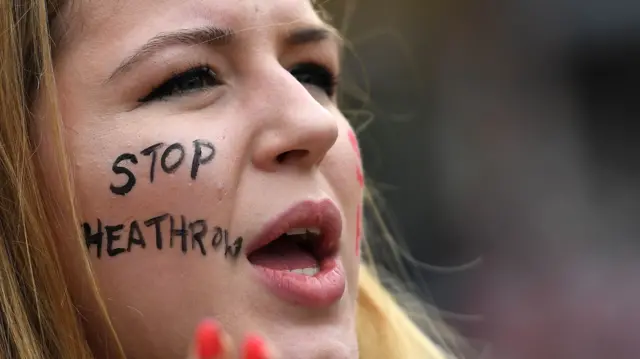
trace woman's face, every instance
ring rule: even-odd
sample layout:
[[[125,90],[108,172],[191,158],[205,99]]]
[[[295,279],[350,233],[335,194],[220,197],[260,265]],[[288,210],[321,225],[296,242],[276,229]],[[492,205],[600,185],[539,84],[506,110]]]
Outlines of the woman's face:
[[[96,1],[77,2],[59,19],[68,29],[54,63],[67,144],[72,157],[84,241],[110,314],[125,349],[131,358],[179,358],[185,351],[196,324],[205,317],[214,317],[237,339],[247,332],[260,332],[286,358],[352,358],[356,356],[355,318],[362,184],[357,146],[349,125],[334,102],[334,78],[339,70],[339,41],[315,13],[308,0],[158,0]],[[96,304],[82,300],[86,288],[71,276],[72,291],[85,316],[90,318]],[[61,249],[62,261],[85,254]],[[51,153],[46,137],[39,153]],[[44,168],[54,174],[56,168]]]

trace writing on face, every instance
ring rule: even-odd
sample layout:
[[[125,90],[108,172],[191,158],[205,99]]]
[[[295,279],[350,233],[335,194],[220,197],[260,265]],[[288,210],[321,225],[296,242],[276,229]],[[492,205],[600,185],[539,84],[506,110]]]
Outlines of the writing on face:
[[[216,226],[210,226],[206,220],[200,219],[188,221],[184,215],[176,216],[166,213],[142,221],[134,220],[129,223],[108,224],[98,218],[95,227],[86,221],[82,225],[83,237],[88,251],[95,247],[97,258],[101,258],[104,250],[109,257],[114,257],[131,252],[136,248],[147,249],[151,240],[157,250],[162,250],[168,248],[173,248],[179,245],[181,251],[186,254],[190,251],[198,251],[202,256],[206,256],[212,251],[224,251],[224,257],[235,258],[239,256],[243,243],[243,237],[237,237],[231,241],[228,230]],[[142,228],[153,228],[155,234],[151,237],[144,237]]]
[[[224,256],[234,258],[238,256],[242,247],[243,237],[238,237],[230,241],[228,230],[218,226],[210,226],[203,218],[188,222],[184,215],[176,216],[166,213],[142,221],[136,220],[129,223],[106,224],[98,217],[95,228],[88,222],[81,223],[86,246],[89,251],[95,246],[97,259],[103,256],[103,247],[108,257],[114,257],[130,252],[135,248],[146,249],[149,240],[153,240],[157,251],[167,247],[172,248],[179,245],[181,250],[185,254],[191,250],[198,251],[205,257],[211,250],[216,251],[224,249]],[[189,176],[190,180],[196,180],[201,167],[213,161],[216,153],[214,145],[208,140],[197,139],[192,142],[193,153],[188,160],[185,145],[178,142],[167,145],[161,141],[141,150],[138,155],[131,153],[123,153],[116,158],[112,166],[113,174],[125,176],[126,180],[122,185],[110,184],[110,190],[113,194],[124,196],[131,192],[138,181],[130,167],[139,164],[139,155],[149,159],[149,183],[153,183],[158,173],[175,174],[187,159],[190,164]],[[143,236],[144,227],[155,228],[153,239]],[[168,235],[163,236],[163,226],[168,228]]]
[[[180,143],[174,143],[167,146],[165,143],[160,142],[145,148],[139,152],[139,155],[149,158],[149,183],[153,183],[156,175],[158,162],[163,173],[168,174],[176,173],[180,167],[184,164],[186,157],[186,153],[185,146]],[[139,160],[137,155],[132,153],[123,153],[117,157],[113,163],[112,168],[113,173],[117,175],[123,175],[126,179],[123,185],[110,184],[110,190],[113,194],[124,196],[131,192],[139,181],[129,167],[135,166],[139,164]],[[214,159],[216,151],[214,145],[210,142],[205,140],[197,139],[192,142],[193,154],[189,161],[190,165],[190,172],[189,176],[191,180],[196,180],[201,166],[208,164]]]

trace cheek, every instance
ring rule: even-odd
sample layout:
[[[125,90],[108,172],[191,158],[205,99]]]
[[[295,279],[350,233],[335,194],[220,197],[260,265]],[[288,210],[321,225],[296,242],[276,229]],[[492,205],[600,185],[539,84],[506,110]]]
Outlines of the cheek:
[[[360,243],[363,236],[362,199],[364,188],[364,178],[362,170],[360,155],[356,138],[348,122],[345,119],[341,129],[341,135],[332,149],[322,162],[322,170],[336,196],[342,204],[342,208],[348,224],[345,228],[345,234],[348,239],[349,247],[348,249],[349,255],[356,254],[358,257],[360,253]]]
[[[227,235],[216,241],[216,247],[212,248],[210,244],[212,235],[225,236],[224,224],[226,220],[222,209],[227,189],[224,183],[230,183],[229,172],[216,171],[221,165],[216,157],[218,149],[212,140],[199,138],[163,142],[150,138],[146,141],[134,141],[140,145],[119,146],[107,143],[98,148],[78,148],[75,169],[86,243],[92,257],[121,257],[130,252],[146,249],[162,250],[175,247],[184,254],[195,252],[203,255],[232,246],[234,240]],[[81,143],[77,147],[86,147]]]
[[[157,297],[163,297],[162,305],[151,305],[145,309],[145,322],[160,325],[156,321],[166,317],[166,307],[180,307],[186,295],[196,298],[217,298],[213,300],[194,300],[192,308],[182,313],[182,317],[194,321],[197,313],[210,312],[212,308],[228,308],[227,300],[214,294],[221,292],[231,293],[238,289],[230,279],[237,275],[237,262],[243,246],[242,233],[236,233],[230,227],[238,165],[228,153],[239,153],[241,149],[228,147],[243,141],[226,141],[221,138],[229,134],[219,127],[197,132],[181,130],[174,127],[145,135],[143,130],[131,131],[129,135],[114,136],[91,145],[78,141],[72,141],[76,187],[79,202],[80,226],[85,244],[84,249],[91,259],[104,296],[110,299],[108,305],[125,326],[132,325],[128,303],[157,303]],[[90,138],[90,133],[80,133],[78,138]],[[203,133],[221,134],[207,138]]]

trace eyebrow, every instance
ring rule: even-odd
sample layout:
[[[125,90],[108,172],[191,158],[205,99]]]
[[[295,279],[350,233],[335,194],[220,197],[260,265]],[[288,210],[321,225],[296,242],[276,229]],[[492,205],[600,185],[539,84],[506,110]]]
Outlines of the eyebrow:
[[[206,44],[216,47],[224,46],[230,44],[236,36],[236,32],[228,28],[221,28],[210,26],[202,27],[158,34],[136,50],[129,57],[125,58],[109,77],[106,82],[110,82],[115,78],[129,71],[135,64],[161,50],[174,45],[195,45]],[[339,41],[339,38],[331,28],[320,26],[315,26],[296,29],[288,33],[285,39],[285,43],[290,46],[299,46],[307,44],[321,42],[333,38]]]
[[[288,35],[285,41],[288,45],[293,46],[304,45],[306,44],[320,42],[329,39],[335,33],[328,28],[324,27],[309,27],[292,30]]]

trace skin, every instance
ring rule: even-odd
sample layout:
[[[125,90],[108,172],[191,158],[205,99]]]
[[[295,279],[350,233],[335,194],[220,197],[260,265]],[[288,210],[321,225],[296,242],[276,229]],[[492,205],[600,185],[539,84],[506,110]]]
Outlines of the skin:
[[[288,46],[283,39],[293,29],[323,25],[309,2],[296,0],[185,0],[181,1],[143,0],[111,1],[78,1],[60,20],[70,27],[55,57],[55,72],[65,130],[65,141],[72,159],[80,219],[95,227],[97,218],[105,224],[126,224],[119,247],[126,247],[127,225],[133,220],[142,221],[164,213],[186,216],[187,220],[204,219],[211,225],[228,229],[231,238],[242,236],[248,246],[267,221],[301,200],[330,198],[340,208],[343,223],[340,256],[346,271],[347,287],[341,300],[328,308],[312,309],[294,306],[275,297],[249,274],[253,270],[244,253],[234,260],[210,249],[206,257],[191,249],[184,255],[179,247],[156,250],[154,228],[141,227],[148,244],[112,258],[104,252],[98,260],[94,246],[89,254],[110,315],[129,358],[166,358],[185,357],[196,326],[205,317],[215,318],[236,343],[248,332],[260,333],[283,358],[356,358],[355,311],[359,261],[355,242],[362,189],[353,168],[361,163],[349,139],[350,125],[339,111],[334,100],[313,84],[299,82],[288,70],[297,64],[312,61],[338,73],[340,44],[333,38],[300,46]],[[107,81],[112,72],[139,47],[157,34],[206,25],[227,27],[239,32],[231,44],[220,46],[176,44],[136,63],[122,75]],[[137,101],[170,77],[196,64],[212,66],[224,84],[142,105]],[[154,182],[150,183],[150,158],[139,154],[142,149],[159,142],[184,144],[186,151],[185,163],[172,174],[163,173],[157,163]],[[71,293],[83,313],[92,344],[97,345],[100,335],[92,318],[97,306],[85,297],[86,286],[70,274]],[[108,186],[124,184],[126,177],[112,172],[113,161],[122,153],[137,154],[138,164],[122,163],[135,174],[138,183],[126,196],[113,195]],[[188,177],[193,153],[192,140],[205,139],[216,145],[215,160],[200,167],[196,181]],[[69,262],[85,254],[68,244],[73,228],[61,234],[60,256]],[[38,154],[44,158],[52,151],[50,138],[43,132]],[[45,174],[55,173],[56,169],[43,162]],[[107,354],[103,346],[95,349],[99,357]],[[57,179],[53,176],[47,180],[55,187]],[[163,236],[170,236],[166,221]]]

